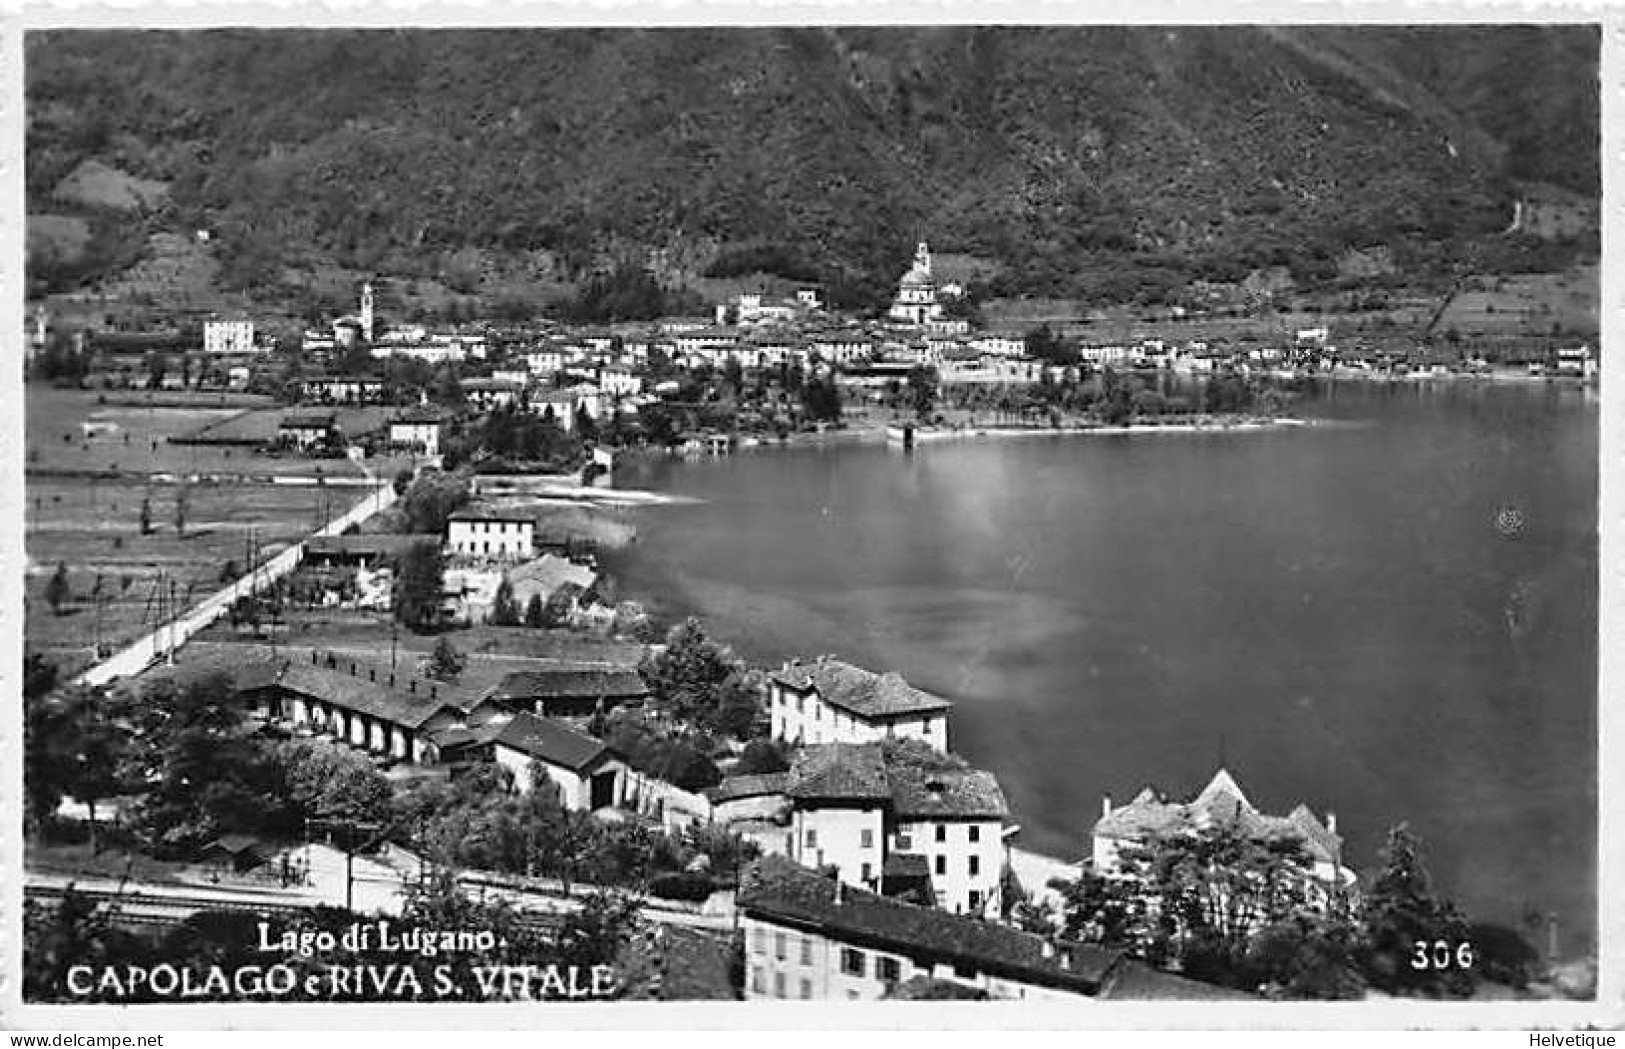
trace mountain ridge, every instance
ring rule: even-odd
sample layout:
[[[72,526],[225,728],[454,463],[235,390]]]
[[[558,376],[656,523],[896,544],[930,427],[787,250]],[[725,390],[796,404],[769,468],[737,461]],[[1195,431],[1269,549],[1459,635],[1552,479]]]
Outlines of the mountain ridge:
[[[50,191],[88,159],[168,186],[168,202],[142,218],[149,228],[219,230],[224,279],[244,287],[274,281],[287,262],[325,260],[360,269],[439,277],[456,251],[545,252],[567,281],[602,263],[605,253],[670,249],[675,277],[696,276],[734,246],[776,244],[861,297],[880,296],[918,240],[998,262],[1000,292],[1125,299],[1197,279],[1235,280],[1258,268],[1285,264],[1303,281],[1332,280],[1343,252],[1385,244],[1415,273],[1446,267],[1507,227],[1518,180],[1536,178],[1596,196],[1596,137],[1595,70],[1600,37],[1595,27],[1092,27],[647,30],[31,32],[26,41],[30,212],[61,211]]]

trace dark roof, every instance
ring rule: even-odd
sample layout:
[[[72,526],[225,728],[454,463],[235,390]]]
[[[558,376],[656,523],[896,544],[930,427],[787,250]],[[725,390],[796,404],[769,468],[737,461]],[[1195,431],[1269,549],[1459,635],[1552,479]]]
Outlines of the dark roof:
[[[417,425],[440,424],[446,421],[446,414],[437,409],[423,408],[404,412],[396,417],[389,420],[390,424]]]
[[[261,846],[259,841],[252,836],[240,834],[223,835],[204,846],[205,851],[219,849],[233,855],[250,854],[260,851]]]
[[[520,510],[508,510],[486,506],[474,506],[457,510],[449,516],[448,520],[459,521],[486,521],[491,520],[535,523],[535,512]]]
[[[649,688],[640,675],[632,668],[561,667],[512,672],[506,675],[486,697],[501,701],[568,698],[640,699],[649,696]]]
[[[876,674],[836,659],[822,658],[812,663],[792,662],[772,676],[782,684],[797,691],[805,691],[811,685],[824,701],[866,720],[883,719],[947,710],[953,706],[951,702],[911,686],[896,672]]]
[[[991,772],[978,769],[924,769],[892,764],[886,770],[894,811],[900,819],[945,817],[1001,819],[1010,811],[997,779]]]
[[[456,708],[449,703],[422,693],[403,692],[341,671],[294,661],[285,667],[275,683],[281,688],[393,724],[418,729],[442,710],[457,714]]]
[[[785,771],[775,773],[751,774],[727,777],[719,784],[704,791],[705,796],[713,803],[719,803],[746,798],[782,794],[787,787],[789,776]]]
[[[280,428],[312,428],[317,427],[330,428],[334,425],[335,415],[331,412],[310,412],[291,412],[284,414],[279,424]]]
[[[779,856],[766,856],[749,867],[742,876],[737,904],[747,915],[766,921],[813,929],[832,939],[890,950],[916,959],[970,966],[990,974],[1088,995],[1096,992],[1107,974],[1120,961],[1120,954],[1094,945],[1075,944],[1062,951],[1051,951],[1041,937],[993,922],[906,903],[842,884],[837,900],[837,882]]]
[[[887,801],[890,797],[882,753],[878,745],[833,743],[802,747],[796,754],[788,778],[787,795],[800,800],[855,801]]]
[[[359,555],[366,554],[391,555],[399,554],[420,543],[429,543],[438,547],[440,543],[439,537],[432,534],[349,534],[333,536],[313,536],[305,541],[306,555]]]
[[[519,712],[492,737],[494,742],[520,751],[543,762],[579,772],[609,753],[608,747],[601,741],[554,719],[539,718],[526,712]]]

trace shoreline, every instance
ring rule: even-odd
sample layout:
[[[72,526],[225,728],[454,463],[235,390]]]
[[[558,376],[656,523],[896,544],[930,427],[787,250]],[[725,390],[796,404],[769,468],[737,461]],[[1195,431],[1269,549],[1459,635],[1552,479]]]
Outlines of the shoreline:
[[[1071,436],[1077,435],[1122,436],[1161,433],[1181,434],[1251,432],[1305,428],[1323,425],[1323,420],[1288,417],[1239,416],[1227,417],[1209,416],[1200,420],[1164,423],[1094,424],[1073,422],[1058,426],[1027,426],[1004,424],[962,426],[938,428],[915,428],[914,439],[917,444],[982,437]],[[824,446],[828,445],[888,443],[898,441],[887,431],[905,424],[899,422],[865,426],[824,433],[796,433],[783,439],[747,438],[741,440],[735,451]]]

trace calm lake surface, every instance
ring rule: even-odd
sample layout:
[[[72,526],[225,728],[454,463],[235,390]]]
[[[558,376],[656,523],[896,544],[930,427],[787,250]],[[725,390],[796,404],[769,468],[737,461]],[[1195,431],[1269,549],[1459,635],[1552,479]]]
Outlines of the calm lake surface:
[[[1405,819],[1423,836],[1433,877],[1476,918],[1516,921],[1527,903],[1558,913],[1563,953],[1588,948],[1596,930],[1597,403],[1590,393],[1544,386],[1385,387],[1343,384],[1307,395],[1296,411],[1325,425],[1257,433],[989,438],[928,445],[909,455],[878,445],[748,451],[728,459],[642,464],[626,482],[693,497],[697,502],[636,511],[639,542],[611,562],[621,592],[668,614],[695,613],[741,654],[764,663],[827,652],[907,679],[955,700],[952,747],[1000,776],[1027,847],[1069,858],[1084,855],[1103,793],[1125,801],[1146,784],[1188,797],[1224,762],[1262,809],[1284,814],[1299,801],[1336,812],[1354,865],[1373,866],[1387,826]]]

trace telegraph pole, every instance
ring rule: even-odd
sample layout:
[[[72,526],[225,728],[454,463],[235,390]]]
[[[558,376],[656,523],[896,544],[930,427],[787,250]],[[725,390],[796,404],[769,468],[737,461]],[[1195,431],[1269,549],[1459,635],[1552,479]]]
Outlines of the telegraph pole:
[[[170,617],[168,622],[169,630],[169,642],[166,661],[168,665],[174,666],[175,636],[175,630],[177,614],[175,596],[175,583],[172,578],[169,582],[169,607]]]

